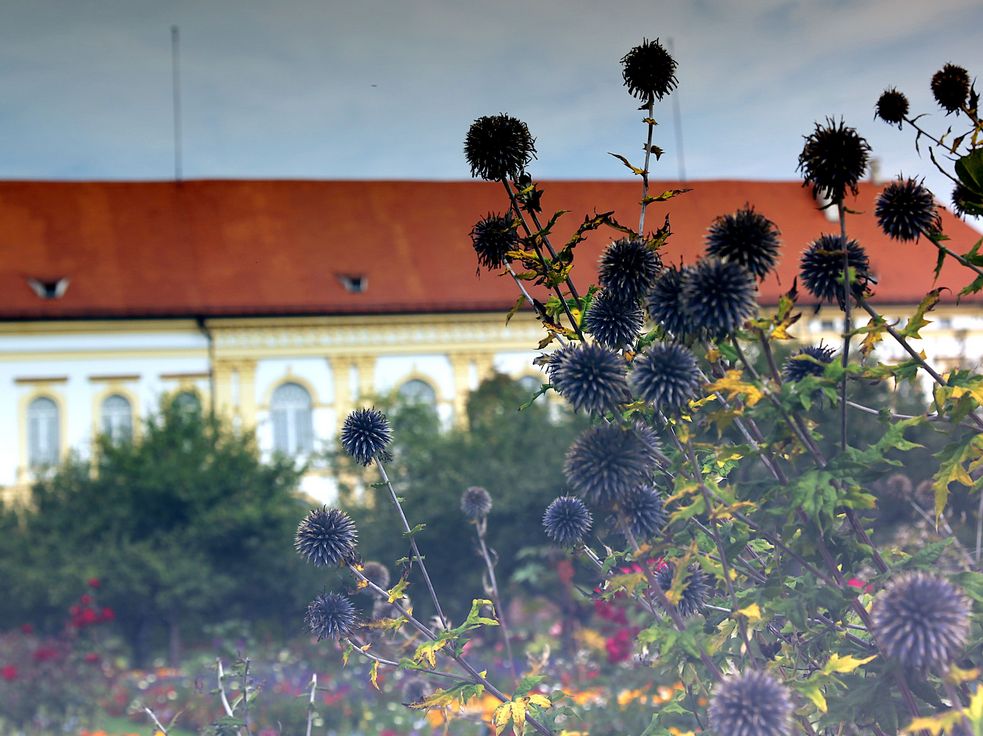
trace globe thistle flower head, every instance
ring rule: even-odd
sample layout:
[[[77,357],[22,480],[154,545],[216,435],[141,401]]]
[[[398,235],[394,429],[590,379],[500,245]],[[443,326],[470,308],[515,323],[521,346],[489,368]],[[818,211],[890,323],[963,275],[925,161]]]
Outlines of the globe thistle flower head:
[[[676,605],[677,609],[681,616],[686,617],[700,613],[708,601],[712,588],[704,571],[698,565],[692,565],[687,571],[683,589],[680,599]],[[656,581],[664,593],[670,590],[675,572],[675,564],[667,563],[656,572]]]
[[[472,176],[492,181],[511,179],[515,180],[523,173],[526,167],[536,156],[535,140],[524,122],[506,114],[484,116],[475,120],[469,128],[465,141],[465,155],[471,169]]]
[[[553,500],[546,509],[543,518],[543,526],[548,537],[556,544],[563,547],[573,547],[580,543],[586,534],[590,531],[593,521],[592,515],[582,500],[576,497],[568,496],[562,496]]]
[[[866,140],[860,136],[854,128],[846,126],[842,120],[838,123],[829,117],[824,127],[817,123],[814,131],[808,136],[799,157],[798,170],[802,173],[804,184],[812,186],[814,195],[822,195],[835,202],[842,201],[848,188],[854,194],[858,194],[858,183],[865,173],[869,158],[870,148]]]
[[[681,268],[671,267],[664,270],[656,280],[648,296],[646,306],[649,317],[665,331],[678,339],[683,339],[697,330],[690,320],[684,304],[682,289],[683,282],[690,268]]]
[[[634,359],[630,380],[631,387],[636,396],[666,414],[677,414],[687,406],[689,402],[697,397],[702,382],[699,369],[694,355],[687,347],[671,343],[653,344],[647,351]]]
[[[319,641],[327,638],[338,639],[346,636],[352,633],[356,627],[356,613],[354,605],[345,595],[334,592],[319,595],[309,604],[305,618],[305,622],[312,633],[316,635]]]
[[[921,572],[916,572],[902,576],[890,584],[876,599],[872,611],[873,630],[880,648],[886,655],[908,668],[921,671],[932,670],[940,672],[961,652],[967,641],[971,608],[968,598],[954,585],[944,578]]]
[[[490,270],[502,268],[509,261],[507,253],[518,248],[518,237],[515,220],[499,214],[489,214],[476,223],[470,234],[473,247],[477,255],[480,266]]]
[[[961,183],[957,183],[953,190],[951,200],[954,212],[959,216],[964,218],[968,215],[983,216],[983,196],[974,192]]]
[[[708,714],[712,731],[717,734],[732,736],[787,736],[790,732],[790,722],[793,711],[793,705],[788,688],[766,671],[747,670],[726,678],[717,685],[712,696]]]
[[[551,361],[549,374],[553,387],[578,411],[602,413],[613,409],[628,398],[625,361],[619,355],[611,350],[596,344],[583,344],[569,349],[565,349],[556,364]]]
[[[633,428],[624,429],[614,424],[605,424],[588,429],[571,446],[565,459],[564,472],[570,486],[580,495],[592,502],[610,503],[626,496],[641,485],[649,482],[655,459],[654,450],[647,438]]]
[[[380,562],[373,561],[369,561],[363,564],[362,575],[376,586],[384,590],[388,589],[390,581],[390,572],[388,568]],[[370,589],[366,588],[371,593],[375,593]]]
[[[353,521],[343,510],[325,506],[319,509],[312,509],[299,524],[295,538],[295,548],[300,556],[316,566],[335,566],[354,561],[356,554],[357,530]]]
[[[613,296],[624,301],[634,301],[643,297],[651,287],[662,267],[661,259],[655,250],[649,248],[643,239],[626,239],[616,240],[607,247],[600,259],[598,275],[600,284]]]
[[[809,346],[801,349],[787,359],[782,368],[783,379],[787,382],[798,382],[809,376],[823,376],[826,366],[832,362],[834,354],[833,348],[821,344],[817,346]]]
[[[865,294],[870,278],[870,262],[865,250],[854,240],[845,241],[840,235],[824,234],[811,244],[803,253],[800,263],[801,278],[808,291],[819,301],[831,302],[835,299],[842,309],[845,301],[844,280],[844,246],[849,267],[854,270],[856,279],[850,288],[854,297],[859,298]]]
[[[620,501],[619,505],[631,532],[635,539],[641,541],[653,537],[660,532],[667,522],[668,518],[662,498],[656,490],[649,486],[642,486],[633,491]]]
[[[670,53],[662,46],[658,39],[651,41],[644,38],[642,44],[632,48],[621,60],[624,83],[630,94],[648,104],[655,99],[662,100],[664,96],[677,87],[678,81],[675,76],[677,63]]]
[[[779,243],[779,231],[773,222],[747,205],[735,213],[718,217],[710,227],[706,238],[708,255],[724,260],[737,262],[761,281],[775,266],[778,257]]]
[[[684,308],[687,312],[689,322],[698,329],[718,338],[733,335],[756,310],[756,286],[754,277],[739,263],[712,258],[703,258],[685,274],[682,284],[682,296]]]
[[[882,93],[877,102],[875,108],[875,116],[892,125],[896,125],[900,128],[909,111],[909,102],[906,96],[901,92],[894,88],[890,88]]]
[[[965,68],[949,63],[933,75],[931,82],[931,91],[937,103],[949,114],[959,111],[966,102],[970,92],[971,84],[968,72]]]
[[[875,214],[881,230],[892,239],[903,241],[918,240],[921,234],[941,231],[941,219],[932,194],[921,182],[910,178],[900,178],[885,188],[878,198],[875,208]]]
[[[361,408],[353,411],[346,418],[341,432],[340,441],[346,452],[357,462],[362,465],[367,465],[377,458],[381,459],[386,456],[388,446],[392,439],[392,431],[387,418],[382,412],[373,408]]]
[[[605,290],[595,295],[586,314],[585,321],[586,330],[602,345],[615,350],[633,346],[644,325],[644,313],[638,301],[626,301],[616,297],[612,293]]]
[[[485,488],[477,486],[470,486],[462,494],[460,501],[461,510],[468,519],[474,521],[478,521],[487,516],[492,507],[492,499],[489,493]]]

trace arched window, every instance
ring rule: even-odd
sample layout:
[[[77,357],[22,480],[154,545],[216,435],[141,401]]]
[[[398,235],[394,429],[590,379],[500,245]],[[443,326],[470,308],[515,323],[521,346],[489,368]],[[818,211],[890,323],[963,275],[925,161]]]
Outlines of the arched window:
[[[28,459],[30,467],[35,468],[57,464],[60,448],[60,426],[59,409],[57,405],[51,398],[39,397],[31,401],[27,410],[28,438]]]
[[[113,442],[126,442],[132,438],[133,423],[132,408],[129,400],[120,394],[114,394],[107,397],[102,403],[102,431]]]
[[[201,401],[197,391],[186,390],[181,392],[175,397],[174,402],[175,407],[181,411],[191,414],[196,413],[201,413]]]
[[[274,450],[293,456],[309,453],[313,450],[312,402],[309,392],[297,383],[284,383],[273,392],[271,403],[271,415],[273,427]]]
[[[425,404],[431,406],[436,406],[437,401],[436,392],[430,384],[420,379],[412,379],[402,384],[398,391],[399,397],[408,403],[421,404]]]

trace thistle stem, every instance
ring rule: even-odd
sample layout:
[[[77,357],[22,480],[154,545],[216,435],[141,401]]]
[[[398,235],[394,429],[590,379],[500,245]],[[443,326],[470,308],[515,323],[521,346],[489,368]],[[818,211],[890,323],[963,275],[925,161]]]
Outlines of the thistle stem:
[[[500,690],[461,656],[445,648],[440,649],[439,654],[448,657],[469,674],[473,682],[483,685],[488,692],[502,702],[509,702],[510,698]],[[413,616],[397,601],[393,601],[391,605],[419,632],[431,641],[438,641],[438,636],[429,628]],[[378,594],[389,598],[389,593],[370,580],[357,568],[353,564],[349,564],[348,568],[357,579]],[[555,736],[551,730],[531,716],[527,715],[526,720],[540,733],[544,736]]]
[[[514,680],[519,680],[511,644],[511,638],[501,597],[499,591],[495,569],[490,553],[485,541],[487,518],[486,516],[476,526],[478,540],[481,553],[485,563],[497,615],[505,645],[510,669]]]
[[[154,723],[156,728],[165,736],[168,736],[168,731],[163,725],[155,714],[150,708],[145,706],[144,710],[150,717]]]
[[[843,372],[840,391],[841,401],[840,451],[845,454],[848,443],[847,428],[847,369],[849,362],[849,357],[852,327],[851,310],[851,284],[849,262],[849,253],[846,229],[846,214],[842,196],[836,203],[838,213],[843,252],[843,307],[844,311],[843,346],[841,361]]]
[[[970,262],[963,256],[945,246],[939,238],[938,234],[922,229],[921,233],[943,253],[952,258],[965,267],[973,271],[979,276],[983,276],[983,269]]]
[[[390,493],[391,499],[399,514],[405,533],[408,537],[413,554],[423,576],[437,615],[441,622],[447,625],[450,621],[444,616],[428,572],[400,502],[383,464],[379,459],[375,458],[376,465],[382,479]]]
[[[307,711],[306,736],[312,736],[313,721],[314,713],[314,704],[317,687],[317,674],[313,672],[312,677]]]
[[[396,661],[387,659],[371,653],[368,649],[368,645],[361,642],[353,636],[346,638],[347,643],[362,656],[371,661],[384,665],[396,668],[400,668],[400,663]],[[465,678],[458,675],[437,670],[431,670],[421,669],[420,672],[427,675],[452,679],[457,681],[470,682],[470,678]]]
[[[649,168],[653,134],[655,125],[654,118],[654,97],[649,97],[647,108],[647,138],[645,146],[645,152],[642,176],[642,194],[638,233],[640,237],[644,237],[644,228],[647,205],[647,201],[649,182]]]

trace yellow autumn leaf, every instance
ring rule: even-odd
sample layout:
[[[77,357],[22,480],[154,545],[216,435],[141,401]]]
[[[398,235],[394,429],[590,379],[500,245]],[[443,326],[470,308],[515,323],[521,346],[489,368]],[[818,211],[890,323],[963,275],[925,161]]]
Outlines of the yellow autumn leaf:
[[[526,702],[524,698],[519,698],[511,702],[511,709],[512,725],[515,736],[523,736],[525,732],[526,712]]]
[[[946,675],[946,679],[955,684],[974,681],[980,678],[980,671],[978,668],[968,669],[962,669],[955,665],[951,665],[949,670]]]
[[[498,706],[495,710],[493,716],[493,722],[495,726],[497,736],[503,731],[510,720],[511,714],[510,703],[506,702]]]
[[[914,718],[909,725],[902,729],[900,733],[915,733],[921,731],[927,731],[933,736],[939,736],[943,734],[952,734],[956,726],[964,720],[964,714],[962,710],[950,710],[934,716]]]
[[[752,622],[759,621],[761,620],[762,616],[760,608],[757,603],[753,603],[746,607],[738,610],[734,613],[743,616]]]
[[[828,707],[827,702],[821,689],[818,684],[812,684],[806,689],[801,691],[803,695],[809,699],[822,713],[828,712]]]
[[[761,390],[752,384],[747,383],[742,380],[742,373],[740,369],[727,370],[724,376],[707,386],[707,391],[711,393],[718,392],[727,394],[727,399],[731,400],[742,395],[747,406],[752,407],[764,397]]]
[[[856,658],[851,655],[841,656],[834,652],[823,669],[823,674],[842,673],[848,673],[869,662],[876,658],[876,654],[866,658],[860,659]]]
[[[528,696],[528,701],[533,704],[543,708],[551,708],[551,701],[545,696],[541,694],[532,694]]]
[[[980,685],[971,699],[968,707],[966,711],[971,720],[975,723],[980,723],[983,719],[983,685]]]
[[[379,692],[380,688],[378,682],[378,674],[379,662],[374,660],[370,672],[370,680],[374,688]]]

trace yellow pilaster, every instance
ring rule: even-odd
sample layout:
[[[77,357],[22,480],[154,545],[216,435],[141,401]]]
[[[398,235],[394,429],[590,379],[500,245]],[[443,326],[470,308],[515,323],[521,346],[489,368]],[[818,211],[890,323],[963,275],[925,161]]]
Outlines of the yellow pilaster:
[[[237,364],[239,376],[239,414],[243,427],[250,428],[255,428],[257,422],[256,413],[256,360],[239,360]]]
[[[334,389],[334,403],[336,422],[339,429],[348,415],[354,408],[354,401],[351,389],[350,370],[354,360],[346,356],[332,356],[327,359],[331,370]]]
[[[256,361],[243,359],[233,360],[220,359],[214,363],[215,406],[219,415],[231,420],[236,420],[239,426],[250,428],[255,427],[256,417],[256,407],[255,384]]]
[[[214,395],[215,409],[218,415],[231,420],[237,413],[237,408],[233,393],[233,381],[236,374],[236,364],[232,361],[216,360],[213,366]]]
[[[375,378],[375,369],[377,360],[376,356],[361,355],[353,358],[352,361],[356,365],[358,373],[358,403],[363,403],[376,393]]]
[[[454,377],[453,398],[453,421],[456,426],[463,428],[467,426],[467,414],[466,410],[468,396],[471,389],[470,381],[471,375],[471,369],[475,356],[470,353],[453,353],[448,356],[450,361]]]

